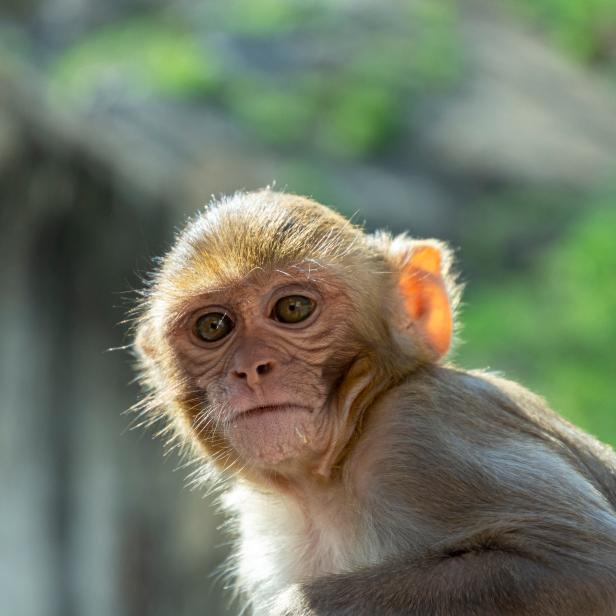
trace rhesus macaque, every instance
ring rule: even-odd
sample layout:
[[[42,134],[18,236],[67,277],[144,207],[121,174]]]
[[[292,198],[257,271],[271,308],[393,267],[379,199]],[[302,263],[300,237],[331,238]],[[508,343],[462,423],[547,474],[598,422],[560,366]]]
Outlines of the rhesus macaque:
[[[453,317],[461,292],[452,273],[451,254],[442,243],[380,233],[371,236],[327,208],[305,198],[266,190],[236,195],[212,205],[188,224],[154,276],[138,321],[135,344],[148,397],[143,404],[147,415],[167,419],[170,431],[202,462],[209,478],[224,485],[224,503],[237,522],[237,548],[233,565],[239,588],[255,614],[284,616],[507,615],[558,616],[616,615],[616,457],[613,451],[556,415],[538,397],[516,384],[489,373],[463,370],[444,363],[455,329]]]

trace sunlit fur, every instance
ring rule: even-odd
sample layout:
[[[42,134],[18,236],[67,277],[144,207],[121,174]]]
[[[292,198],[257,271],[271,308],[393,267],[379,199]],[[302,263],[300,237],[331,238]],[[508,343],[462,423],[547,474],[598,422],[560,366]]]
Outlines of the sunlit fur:
[[[195,465],[190,481],[220,487],[222,478],[247,476],[255,480],[215,428],[222,414],[219,408],[210,408],[179,366],[169,336],[195,298],[214,289],[242,287],[252,277],[274,271],[293,272],[297,267],[314,280],[327,273],[339,280],[355,311],[347,316],[362,349],[340,386],[340,399],[354,402],[349,412],[350,433],[341,440],[338,458],[331,463],[342,469],[344,457],[360,435],[364,412],[377,395],[401,379],[422,361],[421,342],[401,319],[403,312],[396,289],[400,266],[417,243],[405,236],[394,238],[383,231],[371,236],[333,211],[304,197],[264,190],[256,193],[240,193],[213,203],[188,223],[154,275],[138,311],[136,343],[142,383],[148,394],[136,408],[144,424],[159,423],[159,432],[170,448],[178,446],[188,461]],[[242,558],[237,559],[238,575],[245,580],[261,580],[268,567],[255,566],[262,561],[249,551],[255,549],[245,530],[256,523],[243,520]],[[432,241],[442,254],[442,271],[454,311],[459,297],[459,288],[451,271],[452,260],[449,252],[441,243]],[[315,573],[323,556],[310,557],[310,543],[303,546],[300,534],[295,545],[288,545],[287,556],[293,559],[300,558]],[[329,567],[348,565],[355,560],[364,562],[366,555],[354,556],[341,547],[328,552]],[[287,521],[292,536],[301,525],[302,512],[293,510],[299,505],[281,502],[282,511],[292,515]],[[269,579],[276,589],[281,588],[282,578],[278,575]],[[256,578],[244,570],[251,562],[259,573]],[[275,511],[276,504],[263,502],[266,511]],[[313,541],[323,531],[315,528]],[[263,595],[268,586],[259,582]],[[371,551],[369,547],[361,547],[360,552]],[[249,592],[255,602],[258,593]],[[286,524],[280,519],[281,533]]]
[[[609,616],[616,613],[616,457],[612,451],[553,413],[542,400],[516,384],[483,372],[466,372],[444,364],[442,356],[450,336],[449,327],[436,352],[420,321],[437,293],[437,310],[455,310],[461,290],[451,272],[452,256],[442,243],[380,233],[370,236],[340,216],[308,199],[265,190],[257,193],[240,193],[211,205],[186,226],[163,261],[139,309],[135,346],[141,377],[148,394],[139,407],[145,422],[162,421],[161,434],[182,446],[195,465],[191,480],[220,488],[237,544],[229,571],[247,605],[259,616],[362,616],[502,614],[513,616]],[[322,282],[326,291],[344,299],[344,339],[330,341],[349,352],[333,385],[334,445],[321,464],[268,473],[245,464],[225,439],[224,420],[229,414],[224,402],[209,400],[181,366],[177,334],[196,303],[213,291],[225,289],[240,297],[276,276],[299,276]]]
[[[365,374],[367,362],[374,373],[372,384],[377,390],[365,387],[364,400],[407,373],[422,359],[418,347],[419,341],[407,332],[392,331],[391,325],[401,311],[395,289],[399,262],[412,249],[413,241],[404,236],[394,238],[382,232],[372,236],[365,235],[362,229],[331,210],[305,197],[265,190],[255,193],[239,193],[211,204],[185,226],[153,277],[139,310],[136,339],[142,383],[149,394],[138,406],[146,423],[161,421],[163,434],[186,451],[206,456],[210,469],[238,471],[242,468],[234,455],[210,428],[217,416],[207,413],[197,392],[192,391],[176,360],[167,335],[186,315],[186,307],[202,294],[213,289],[241,287],[251,276],[270,271],[300,268],[316,280],[324,271],[332,273],[340,280],[356,311],[348,316],[364,349],[361,372]],[[433,241],[443,252],[443,273],[454,310],[459,298],[459,288],[451,271],[451,255],[442,244]],[[352,381],[343,386],[352,389]]]

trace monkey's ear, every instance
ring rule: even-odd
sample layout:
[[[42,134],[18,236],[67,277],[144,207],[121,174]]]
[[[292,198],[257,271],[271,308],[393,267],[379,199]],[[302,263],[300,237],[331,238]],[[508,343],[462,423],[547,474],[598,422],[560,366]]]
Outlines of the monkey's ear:
[[[400,316],[399,323],[403,330],[414,330],[431,359],[437,359],[445,355],[451,346],[453,333],[453,316],[452,299],[449,295],[448,288],[449,267],[451,259],[449,252],[443,244],[432,240],[414,241],[402,236],[394,239],[389,246],[388,256],[398,273],[397,288],[404,314]]]

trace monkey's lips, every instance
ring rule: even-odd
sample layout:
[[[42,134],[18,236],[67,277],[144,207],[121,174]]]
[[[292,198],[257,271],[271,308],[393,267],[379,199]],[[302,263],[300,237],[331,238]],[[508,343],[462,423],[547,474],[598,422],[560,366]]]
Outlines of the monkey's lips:
[[[286,403],[255,406],[237,412],[231,422],[229,436],[231,443],[241,456],[253,463],[271,466],[299,457],[314,445],[317,428],[313,408],[300,404]]]
[[[312,408],[302,405],[286,403],[287,404],[278,404],[257,406],[241,411],[235,416],[234,421],[240,420],[269,413],[282,413],[298,411],[308,412],[312,412]]]

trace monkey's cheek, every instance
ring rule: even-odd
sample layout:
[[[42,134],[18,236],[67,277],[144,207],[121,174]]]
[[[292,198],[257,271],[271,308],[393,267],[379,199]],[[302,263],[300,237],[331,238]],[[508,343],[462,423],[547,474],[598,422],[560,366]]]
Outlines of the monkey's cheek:
[[[240,418],[231,425],[229,430],[228,439],[231,445],[246,462],[255,465],[267,467],[277,466],[288,461],[300,461],[313,455],[319,448],[318,430],[313,414],[307,411],[299,409],[293,410],[286,409],[281,411],[274,411]]]

